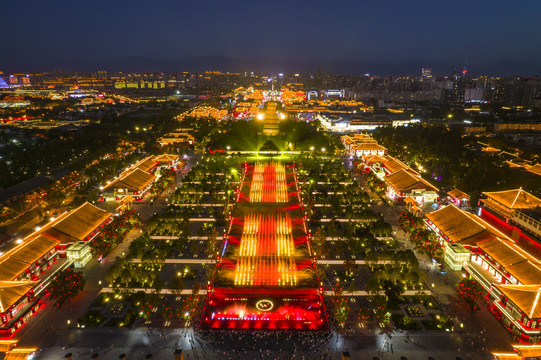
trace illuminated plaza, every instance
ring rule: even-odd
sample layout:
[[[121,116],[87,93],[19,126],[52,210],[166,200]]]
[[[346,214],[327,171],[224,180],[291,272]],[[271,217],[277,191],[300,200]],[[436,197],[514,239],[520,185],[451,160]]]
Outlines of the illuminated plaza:
[[[316,269],[315,258],[312,253],[294,166],[275,162],[245,164],[236,205],[232,213],[223,248],[219,257],[214,278],[209,287],[202,321],[204,328],[215,329],[323,329],[326,325],[324,300]]]

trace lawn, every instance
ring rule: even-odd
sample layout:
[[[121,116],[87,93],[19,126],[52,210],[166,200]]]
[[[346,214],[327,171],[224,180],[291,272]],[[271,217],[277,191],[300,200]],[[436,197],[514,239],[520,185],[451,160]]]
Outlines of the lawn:
[[[415,295],[417,296],[412,296],[412,302],[415,304],[421,304],[428,310],[439,310],[440,308],[433,296],[429,295]]]
[[[403,330],[419,330],[422,328],[421,327],[418,322],[407,316],[399,314],[392,314],[391,317],[396,327]]]
[[[441,331],[448,329],[450,330],[453,326],[452,322],[451,321],[447,316],[439,314],[432,314],[433,320],[428,320],[422,321],[423,325],[424,326],[426,330],[443,330]]]
[[[104,325],[104,326],[111,327],[131,327],[135,321],[138,317],[138,314],[136,309],[131,309],[124,317],[120,318],[110,318]]]
[[[84,326],[87,327],[96,327],[101,325],[105,319],[103,315],[102,316],[100,311],[96,311],[90,310],[80,319],[78,321],[78,325]]]
[[[90,307],[104,307],[114,298],[114,294],[106,293],[100,293],[93,302]]]
[[[400,304],[407,304],[408,302],[407,298],[403,297],[399,297],[401,298],[393,299],[389,299],[387,306],[389,310],[400,310]]]

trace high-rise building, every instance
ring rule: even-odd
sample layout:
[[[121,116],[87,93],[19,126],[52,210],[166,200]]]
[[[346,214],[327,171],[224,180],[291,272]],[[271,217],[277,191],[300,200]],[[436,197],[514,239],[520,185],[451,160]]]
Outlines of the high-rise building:
[[[430,68],[422,68],[421,75],[424,78],[431,78],[432,76],[432,69]]]

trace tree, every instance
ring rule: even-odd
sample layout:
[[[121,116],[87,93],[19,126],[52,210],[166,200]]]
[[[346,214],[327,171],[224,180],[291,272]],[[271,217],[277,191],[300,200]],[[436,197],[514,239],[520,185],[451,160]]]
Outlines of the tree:
[[[365,290],[369,293],[377,293],[381,290],[381,286],[376,278],[372,277],[367,281],[365,288]]]
[[[181,306],[177,310],[177,316],[179,319],[184,318],[188,323],[192,319],[197,315],[197,311],[199,307],[199,303],[200,299],[199,294],[200,286],[197,282],[193,288],[191,294],[183,299]]]
[[[400,324],[401,328],[408,329],[412,327],[414,325],[415,321],[414,319],[408,316],[404,316],[400,321]]]
[[[145,319],[148,320],[152,317],[153,310],[153,306],[145,297],[145,299],[141,301],[139,305],[140,315],[141,316]]]
[[[356,271],[358,266],[357,265],[353,259],[347,259],[343,261],[343,266],[346,270],[346,275],[353,275],[355,271]]]
[[[482,286],[470,276],[471,277],[461,279],[456,285],[456,294],[472,307],[475,306],[475,302],[481,299],[484,293]]]
[[[386,190],[386,186],[385,182],[378,178],[374,173],[370,172],[365,174],[365,180],[369,189],[375,194],[380,196],[384,195]]]
[[[140,223],[139,214],[133,209],[124,212],[122,215],[116,217],[108,224],[100,232],[90,243],[91,248],[93,255],[107,255],[109,251],[123,241],[124,237],[132,228]]]
[[[164,319],[165,320],[171,319],[171,318],[173,314],[173,310],[171,307],[168,303],[164,303],[162,307],[162,316]]]
[[[387,303],[386,298],[380,295],[369,298],[374,316],[374,318],[377,322],[381,322],[388,323],[390,320],[390,313],[387,308]]]
[[[325,256],[328,250],[325,237],[321,228],[317,228],[312,237],[311,238],[311,246],[314,253],[314,254],[318,256],[318,257]]]
[[[214,256],[218,250],[217,232],[215,227],[212,227],[212,228],[209,233],[208,238],[206,251],[208,255],[212,255]]]
[[[155,279],[152,285],[156,293],[160,293],[163,288],[164,288],[165,284],[164,280],[161,279],[158,274]]]
[[[422,220],[411,213],[407,211],[402,211],[400,214],[398,221],[401,228],[405,231],[410,233],[419,228],[422,226]]]
[[[422,254],[423,254],[430,258],[439,257],[443,254],[444,249],[442,244],[438,240],[433,232],[427,229],[417,228],[412,233],[410,237],[412,241],[414,241],[416,245],[416,249]]]
[[[85,287],[86,281],[83,276],[81,272],[74,272],[72,268],[68,268],[56,276],[49,286],[50,292],[51,297],[56,300],[60,302],[76,295]]]
[[[345,323],[349,316],[350,309],[347,298],[343,294],[343,289],[338,282],[333,289],[333,295],[332,299],[333,309],[333,314],[336,321],[340,327],[344,327]]]
[[[358,320],[362,323],[366,322],[370,317],[370,314],[367,308],[361,308],[358,313]]]
[[[179,276],[177,275],[172,278],[169,283],[169,288],[174,294],[179,295],[180,295],[185,286],[181,276]]]

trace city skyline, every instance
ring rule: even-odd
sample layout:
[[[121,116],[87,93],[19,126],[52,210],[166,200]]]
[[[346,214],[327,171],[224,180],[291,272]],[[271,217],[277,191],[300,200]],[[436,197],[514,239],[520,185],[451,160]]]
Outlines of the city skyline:
[[[281,0],[265,3],[234,1],[127,0],[82,2],[30,0],[5,4],[0,69],[0,357],[5,360],[300,359],[344,360],[373,359],[541,360],[541,50],[539,46],[541,2],[468,1],[320,1]]]
[[[483,73],[483,67],[493,63],[500,63],[497,75],[513,74],[530,63],[529,75],[535,75],[536,64],[541,58],[541,50],[535,46],[541,27],[534,17],[541,10],[539,2],[527,1],[518,6],[499,2],[455,3],[453,8],[422,1],[406,5],[392,1],[381,4],[371,3],[346,2],[340,7],[330,7],[323,2],[314,2],[307,6],[299,2],[278,2],[270,9],[259,9],[246,2],[238,2],[234,5],[216,2],[183,4],[164,2],[152,7],[143,2],[115,3],[96,2],[68,8],[64,2],[44,3],[32,1],[32,5],[24,8],[15,3],[5,5],[6,14],[24,14],[25,24],[5,39],[5,48],[9,50],[5,56],[2,67],[19,71],[32,71],[30,65],[40,72],[65,63],[104,63],[117,62],[127,58],[147,58],[159,60],[214,56],[232,59],[281,59],[290,64],[301,62],[392,63],[413,62],[419,58],[417,66],[437,68],[439,63],[452,64],[459,69],[466,59],[478,73]],[[358,73],[373,71],[360,66]],[[223,71],[236,71],[224,65]],[[179,68],[178,71],[200,70]]]

